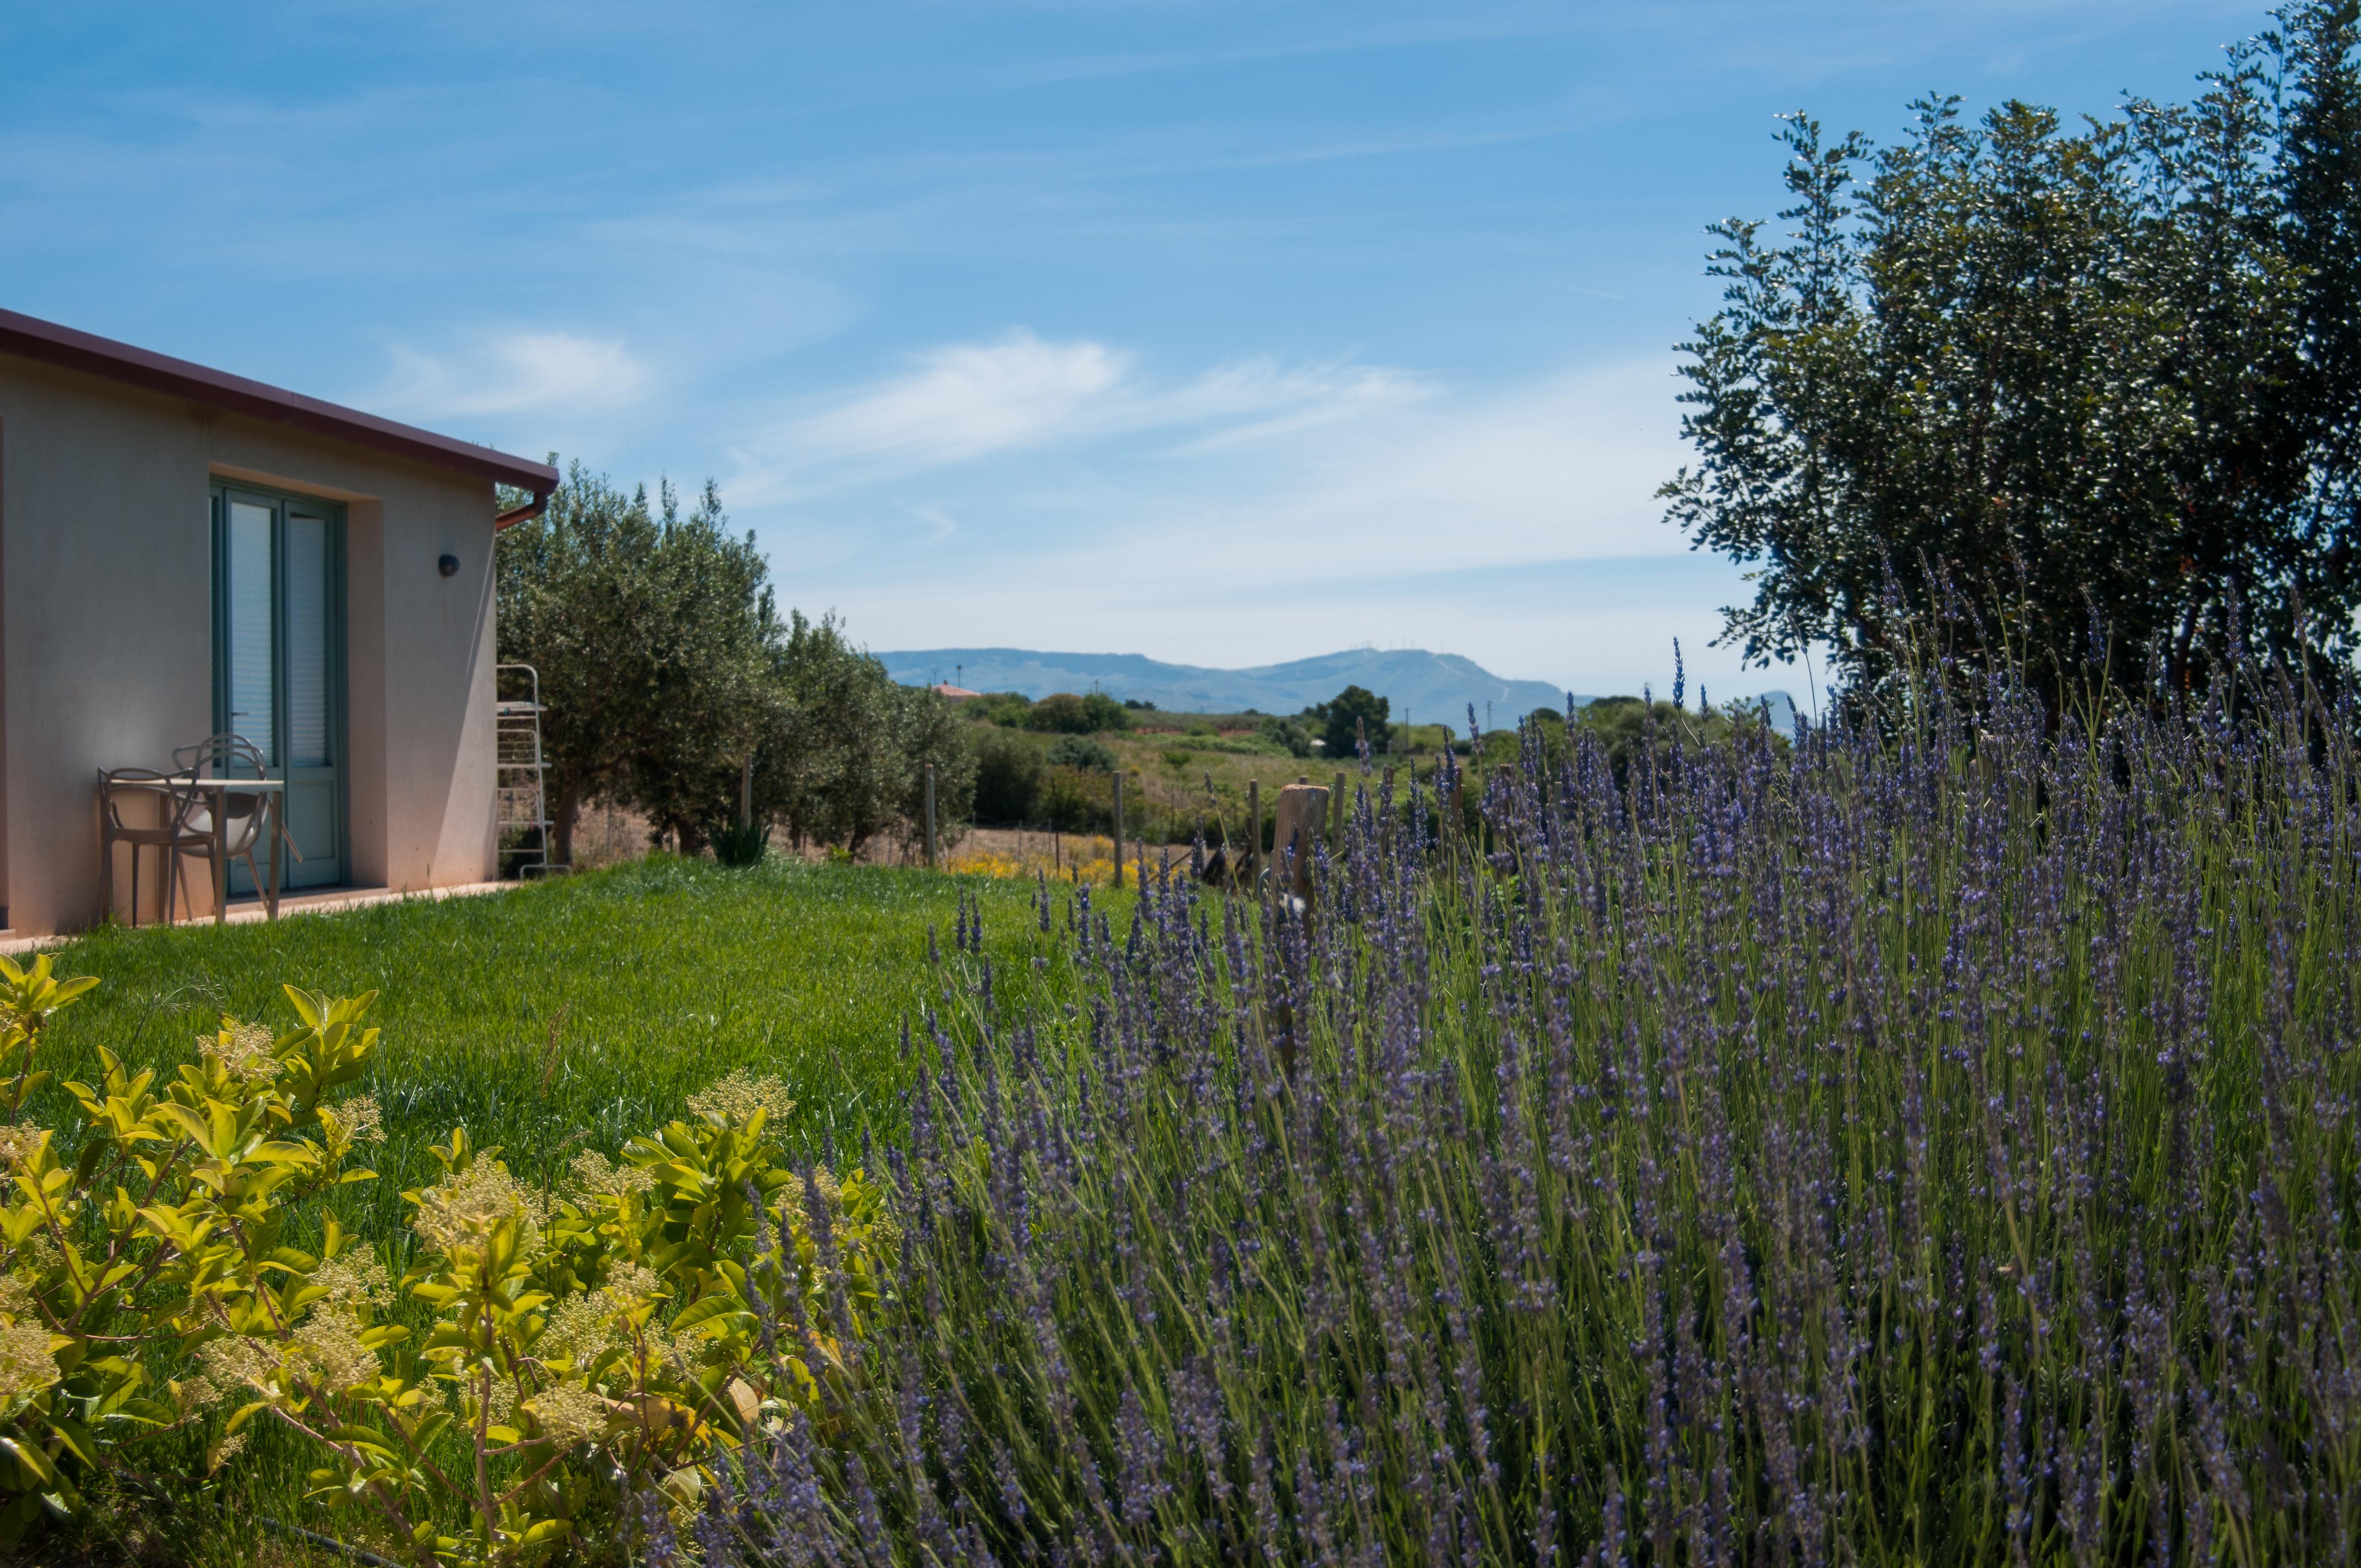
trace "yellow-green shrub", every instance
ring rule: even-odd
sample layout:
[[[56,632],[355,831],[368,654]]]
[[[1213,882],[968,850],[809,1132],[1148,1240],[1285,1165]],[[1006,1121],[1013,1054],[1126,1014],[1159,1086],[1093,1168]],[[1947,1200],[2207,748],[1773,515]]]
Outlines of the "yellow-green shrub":
[[[159,1090],[153,1069],[134,1073],[103,1051],[101,1084],[65,1083],[84,1124],[65,1166],[55,1132],[22,1120],[23,1104],[49,1075],[34,1066],[50,1017],[97,982],[57,980],[46,955],[27,969],[0,958],[0,1069],[13,1075],[0,1145],[9,1173],[0,1215],[0,1532],[18,1535],[45,1510],[64,1515],[82,1507],[77,1482],[126,1439],[188,1424],[203,1407],[200,1386],[173,1379],[192,1350],[226,1333],[291,1333],[317,1257],[287,1244],[287,1222],[303,1201],[370,1173],[343,1168],[357,1141],[374,1131],[376,1107],[365,1099],[330,1109],[324,1096],[360,1075],[377,1036],[357,1026],[373,995],[338,1002],[290,991],[302,1025],[285,1036],[230,1022]]]
[[[320,1445],[313,1495],[353,1512],[373,1537],[419,1563],[477,1563],[530,1559],[569,1536],[578,1517],[653,1484],[691,1503],[715,1453],[816,1397],[820,1380],[858,1378],[857,1339],[877,1302],[892,1222],[863,1174],[798,1176],[785,1165],[773,1128],[788,1107],[775,1081],[735,1075],[692,1099],[689,1114],[607,1157],[579,1155],[563,1186],[530,1185],[458,1129],[438,1149],[443,1179],[411,1193],[413,1262],[396,1281],[384,1253],[344,1228],[326,1201],[337,1187],[374,1178],[350,1159],[379,1130],[373,1101],[333,1096],[368,1070],[379,1034],[363,1021],[377,993],[340,1000],[287,988],[300,1024],[283,1035],[230,1019],[164,1087],[103,1051],[101,1085],[65,1084],[83,1122],[64,1166],[55,1133],[23,1122],[21,1109],[47,1076],[32,1066],[50,1016],[97,982],[56,980],[46,957],[26,970],[0,958],[1,1155],[10,1167],[0,1238],[0,1529],[17,1534],[42,1514],[82,1508],[78,1484],[129,1439],[206,1422],[208,1470],[236,1455],[253,1420],[274,1420]]]

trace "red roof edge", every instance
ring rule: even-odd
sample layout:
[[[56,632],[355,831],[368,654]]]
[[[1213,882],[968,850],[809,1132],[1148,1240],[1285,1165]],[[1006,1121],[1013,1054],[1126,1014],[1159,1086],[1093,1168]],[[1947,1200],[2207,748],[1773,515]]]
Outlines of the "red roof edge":
[[[519,507],[500,512],[494,517],[494,530],[496,533],[544,514],[549,497],[545,494],[537,492],[529,502]]]
[[[554,466],[523,458],[0,308],[0,351],[222,409],[532,491],[537,508],[555,488],[559,477]]]

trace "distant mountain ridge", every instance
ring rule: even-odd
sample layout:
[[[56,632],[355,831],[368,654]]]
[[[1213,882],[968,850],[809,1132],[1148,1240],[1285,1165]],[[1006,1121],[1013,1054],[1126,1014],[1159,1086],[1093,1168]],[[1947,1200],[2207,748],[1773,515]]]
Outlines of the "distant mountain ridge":
[[[1144,700],[1174,711],[1292,713],[1331,698],[1350,684],[1390,698],[1394,718],[1464,725],[1470,702],[1481,719],[1489,703],[1494,721],[1506,725],[1537,707],[1564,707],[1568,694],[1546,683],[1500,678],[1465,657],[1422,651],[1352,650],[1271,665],[1226,669],[1163,663],[1141,655],[1054,652],[1003,648],[969,648],[878,652],[892,677],[907,685],[950,681],[978,691],[1016,691],[1037,700],[1053,692],[1101,690],[1120,699]]]
[[[1167,663],[1135,654],[1058,652],[1006,648],[945,648],[876,652],[894,680],[912,685],[950,681],[978,692],[1014,691],[1036,700],[1058,691],[1086,693],[1095,688],[1117,698],[1152,702],[1158,708],[1179,711],[1293,713],[1333,697],[1347,685],[1357,685],[1389,699],[1395,721],[1444,722],[1464,729],[1471,704],[1478,719],[1506,728],[1536,707],[1564,708],[1570,694],[1546,682],[1501,678],[1463,656],[1420,650],[1350,650],[1265,666],[1226,669]],[[1784,692],[1765,693],[1783,729],[1791,728],[1792,705]],[[1576,693],[1571,699],[1579,707],[1594,697]]]

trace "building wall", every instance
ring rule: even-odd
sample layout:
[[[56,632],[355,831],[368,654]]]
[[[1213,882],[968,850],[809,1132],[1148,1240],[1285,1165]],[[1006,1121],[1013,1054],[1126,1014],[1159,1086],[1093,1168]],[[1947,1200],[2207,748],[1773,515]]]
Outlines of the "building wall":
[[[9,927],[21,935],[80,929],[101,916],[95,778],[99,767],[170,767],[170,752],[212,729],[211,485],[235,479],[342,501],[346,518],[347,792],[352,882],[408,891],[481,881],[494,873],[493,494],[489,482],[0,354],[0,880]],[[211,906],[203,862],[183,862],[198,906]],[[152,851],[143,868],[142,918],[155,907]],[[447,552],[461,563],[456,576],[440,576],[437,559]],[[120,905],[128,859],[118,850],[115,877]]]

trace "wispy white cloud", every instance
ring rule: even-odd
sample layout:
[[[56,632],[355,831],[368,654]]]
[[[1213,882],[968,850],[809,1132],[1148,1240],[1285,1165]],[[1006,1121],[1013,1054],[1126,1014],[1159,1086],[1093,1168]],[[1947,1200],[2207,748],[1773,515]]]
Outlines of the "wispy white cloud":
[[[1053,447],[1077,447],[1153,432],[1179,437],[1170,454],[1191,455],[1343,422],[1422,399],[1433,389],[1421,377],[1382,367],[1340,364],[1290,369],[1265,357],[1215,366],[1187,380],[1164,383],[1144,375],[1131,352],[1090,340],[1053,342],[1021,329],[993,341],[944,345],[916,355],[909,370],[796,411],[741,445],[730,491],[748,504],[874,483],[1005,454]]]
[[[1333,365],[1288,371],[1268,357],[1224,366],[1168,394],[1143,399],[1136,411],[1159,426],[1190,424],[1213,427],[1171,449],[1170,455],[1189,456],[1275,439],[1321,426],[1336,425],[1427,400],[1442,389],[1427,377],[1384,367]]]
[[[1683,463],[1671,363],[1650,359],[1571,369],[1442,398],[1429,407],[1392,410],[1281,444],[1254,468],[1216,482],[1191,502],[1198,533],[1254,551],[1274,573],[1335,573],[1340,538],[1352,541],[1349,560],[1384,563],[1389,570],[1461,570],[1535,561],[1653,555],[1680,545],[1663,521],[1654,489]]]
[[[1242,664],[1348,647],[1375,634],[1466,652],[1506,673],[1565,679],[1585,691],[1668,680],[1671,640],[1681,639],[1697,676],[1723,690],[1750,690],[1731,652],[1704,649],[1743,589],[1736,566],[1687,554],[1653,492],[1683,463],[1671,359],[1653,356],[1472,387],[1393,370],[1405,393],[1359,389],[1352,372],[1224,368],[1157,390],[1133,370],[1099,395],[1115,404],[1213,416],[1180,440],[1133,439],[1115,414],[1082,408],[1061,428],[1068,451],[1033,451],[1013,461],[871,475],[801,499],[763,534],[776,559],[794,562],[795,593],[843,609],[878,647],[1009,643],[1139,651],[1189,661]],[[961,528],[913,542],[907,518],[955,515]]]
[[[921,542],[925,543],[940,543],[958,532],[959,525],[956,518],[939,506],[920,505],[911,509],[912,515],[928,527]]]
[[[431,353],[401,344],[391,347],[392,371],[379,388],[357,400],[373,411],[420,418],[476,417],[520,413],[576,413],[612,411],[639,403],[652,389],[653,378],[647,365],[620,340],[590,337],[559,331],[515,331],[489,336],[478,345],[446,353]]]
[[[952,345],[921,354],[912,372],[862,390],[836,408],[804,418],[785,432],[785,446],[819,465],[886,458],[897,466],[933,466],[995,451],[1036,445],[1071,432],[1086,410],[1126,380],[1130,372],[1129,356],[1093,342],[1050,343],[1019,331],[993,343]]]

